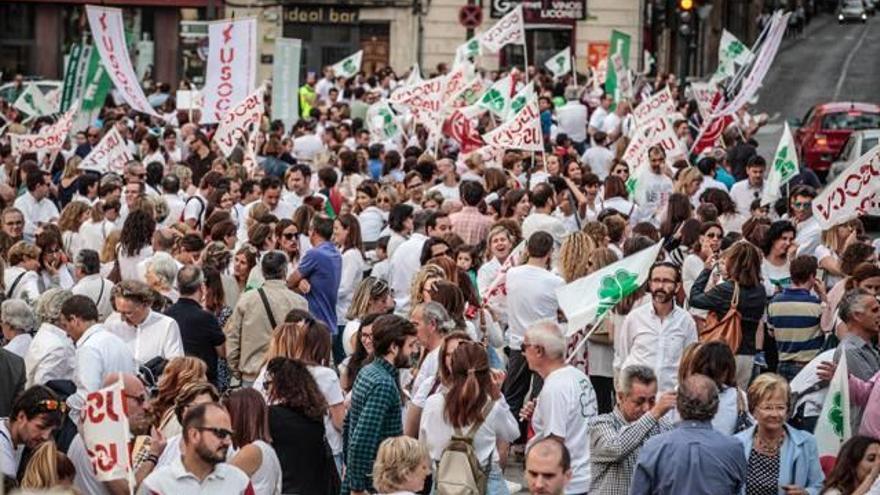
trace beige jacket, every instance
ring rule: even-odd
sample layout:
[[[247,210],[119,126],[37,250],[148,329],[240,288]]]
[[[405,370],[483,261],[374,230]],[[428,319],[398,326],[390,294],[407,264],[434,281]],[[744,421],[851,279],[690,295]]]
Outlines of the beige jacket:
[[[264,357],[273,330],[258,290],[253,289],[241,294],[233,312],[225,326],[227,358],[230,369],[233,375],[247,381],[255,380],[264,362]],[[270,280],[265,282],[262,288],[266,295],[277,326],[283,323],[288,312],[293,309],[309,310],[305,298],[288,289],[284,281],[278,280]]]

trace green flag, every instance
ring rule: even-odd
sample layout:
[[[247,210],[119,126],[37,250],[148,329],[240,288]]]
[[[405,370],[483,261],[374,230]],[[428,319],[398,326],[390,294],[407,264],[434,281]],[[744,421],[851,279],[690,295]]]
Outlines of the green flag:
[[[620,94],[618,86],[618,78],[623,76],[617,74],[612,62],[611,57],[618,53],[625,65],[630,59],[630,51],[631,39],[630,35],[617,30],[612,30],[609,51],[605,84],[605,91],[614,96],[615,104],[620,98]]]

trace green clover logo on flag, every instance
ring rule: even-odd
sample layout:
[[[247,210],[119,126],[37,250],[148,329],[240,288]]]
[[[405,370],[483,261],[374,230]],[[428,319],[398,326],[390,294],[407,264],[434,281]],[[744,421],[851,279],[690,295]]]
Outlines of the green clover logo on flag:
[[[512,101],[511,104],[512,114],[520,113],[519,112],[526,104],[526,100],[524,96],[519,96]]]
[[[563,55],[559,55],[555,60],[556,63],[558,68],[558,71],[561,72],[564,70],[565,62],[565,58],[567,58]]]
[[[467,44],[467,48],[468,52],[472,53],[476,53],[477,52],[479,48],[479,44],[477,39],[471,39]]]
[[[844,422],[845,420],[842,405],[842,393],[839,391],[834,393],[832,400],[832,405],[829,411],[827,419],[832,427],[832,429],[837,436],[842,438],[844,434]]]
[[[616,271],[613,275],[607,275],[603,277],[600,283],[599,293],[600,301],[597,316],[600,316],[617,304],[620,300],[638,289],[637,275],[622,268]]]
[[[634,196],[637,185],[637,181],[634,177],[630,177],[626,182],[626,188],[629,196]]]
[[[787,146],[781,149],[774,161],[774,167],[779,173],[783,182],[797,174],[797,168],[794,163],[789,157],[789,147]]]
[[[482,103],[488,106],[494,112],[499,113],[504,109],[505,100],[501,92],[496,89],[492,88],[485,95],[482,99]]]
[[[31,94],[25,94],[23,97],[25,102],[30,108],[35,109],[36,109],[36,107],[35,103]]]
[[[356,72],[356,68],[354,62],[350,59],[346,59],[343,64],[342,67],[348,74],[352,74]]]

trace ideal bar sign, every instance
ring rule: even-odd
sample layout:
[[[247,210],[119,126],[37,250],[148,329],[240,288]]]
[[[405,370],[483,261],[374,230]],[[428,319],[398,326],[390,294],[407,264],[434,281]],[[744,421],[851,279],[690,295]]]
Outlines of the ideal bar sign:
[[[525,0],[521,1],[513,0],[491,0],[490,14],[491,18],[501,18],[518,5],[522,3],[525,23],[571,24],[577,21],[586,19],[587,9],[586,0]]]
[[[359,13],[358,9],[349,7],[334,7],[323,5],[293,5],[284,7],[284,21],[290,23],[327,24],[354,24],[358,22],[359,18]]]

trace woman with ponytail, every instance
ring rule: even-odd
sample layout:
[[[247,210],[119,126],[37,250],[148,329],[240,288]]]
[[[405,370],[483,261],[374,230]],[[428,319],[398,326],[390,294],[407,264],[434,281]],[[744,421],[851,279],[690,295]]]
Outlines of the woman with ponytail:
[[[520,434],[518,424],[501,393],[501,384],[504,378],[503,373],[490,371],[486,348],[478,343],[465,341],[458,344],[451,356],[451,377],[446,392],[432,395],[427,399],[420,421],[419,440],[428,447],[432,461],[436,465],[457,429],[464,435],[477,425],[473,438],[473,446],[478,461],[489,476],[487,495],[505,495],[509,493],[501,472],[497,442],[513,442]]]

